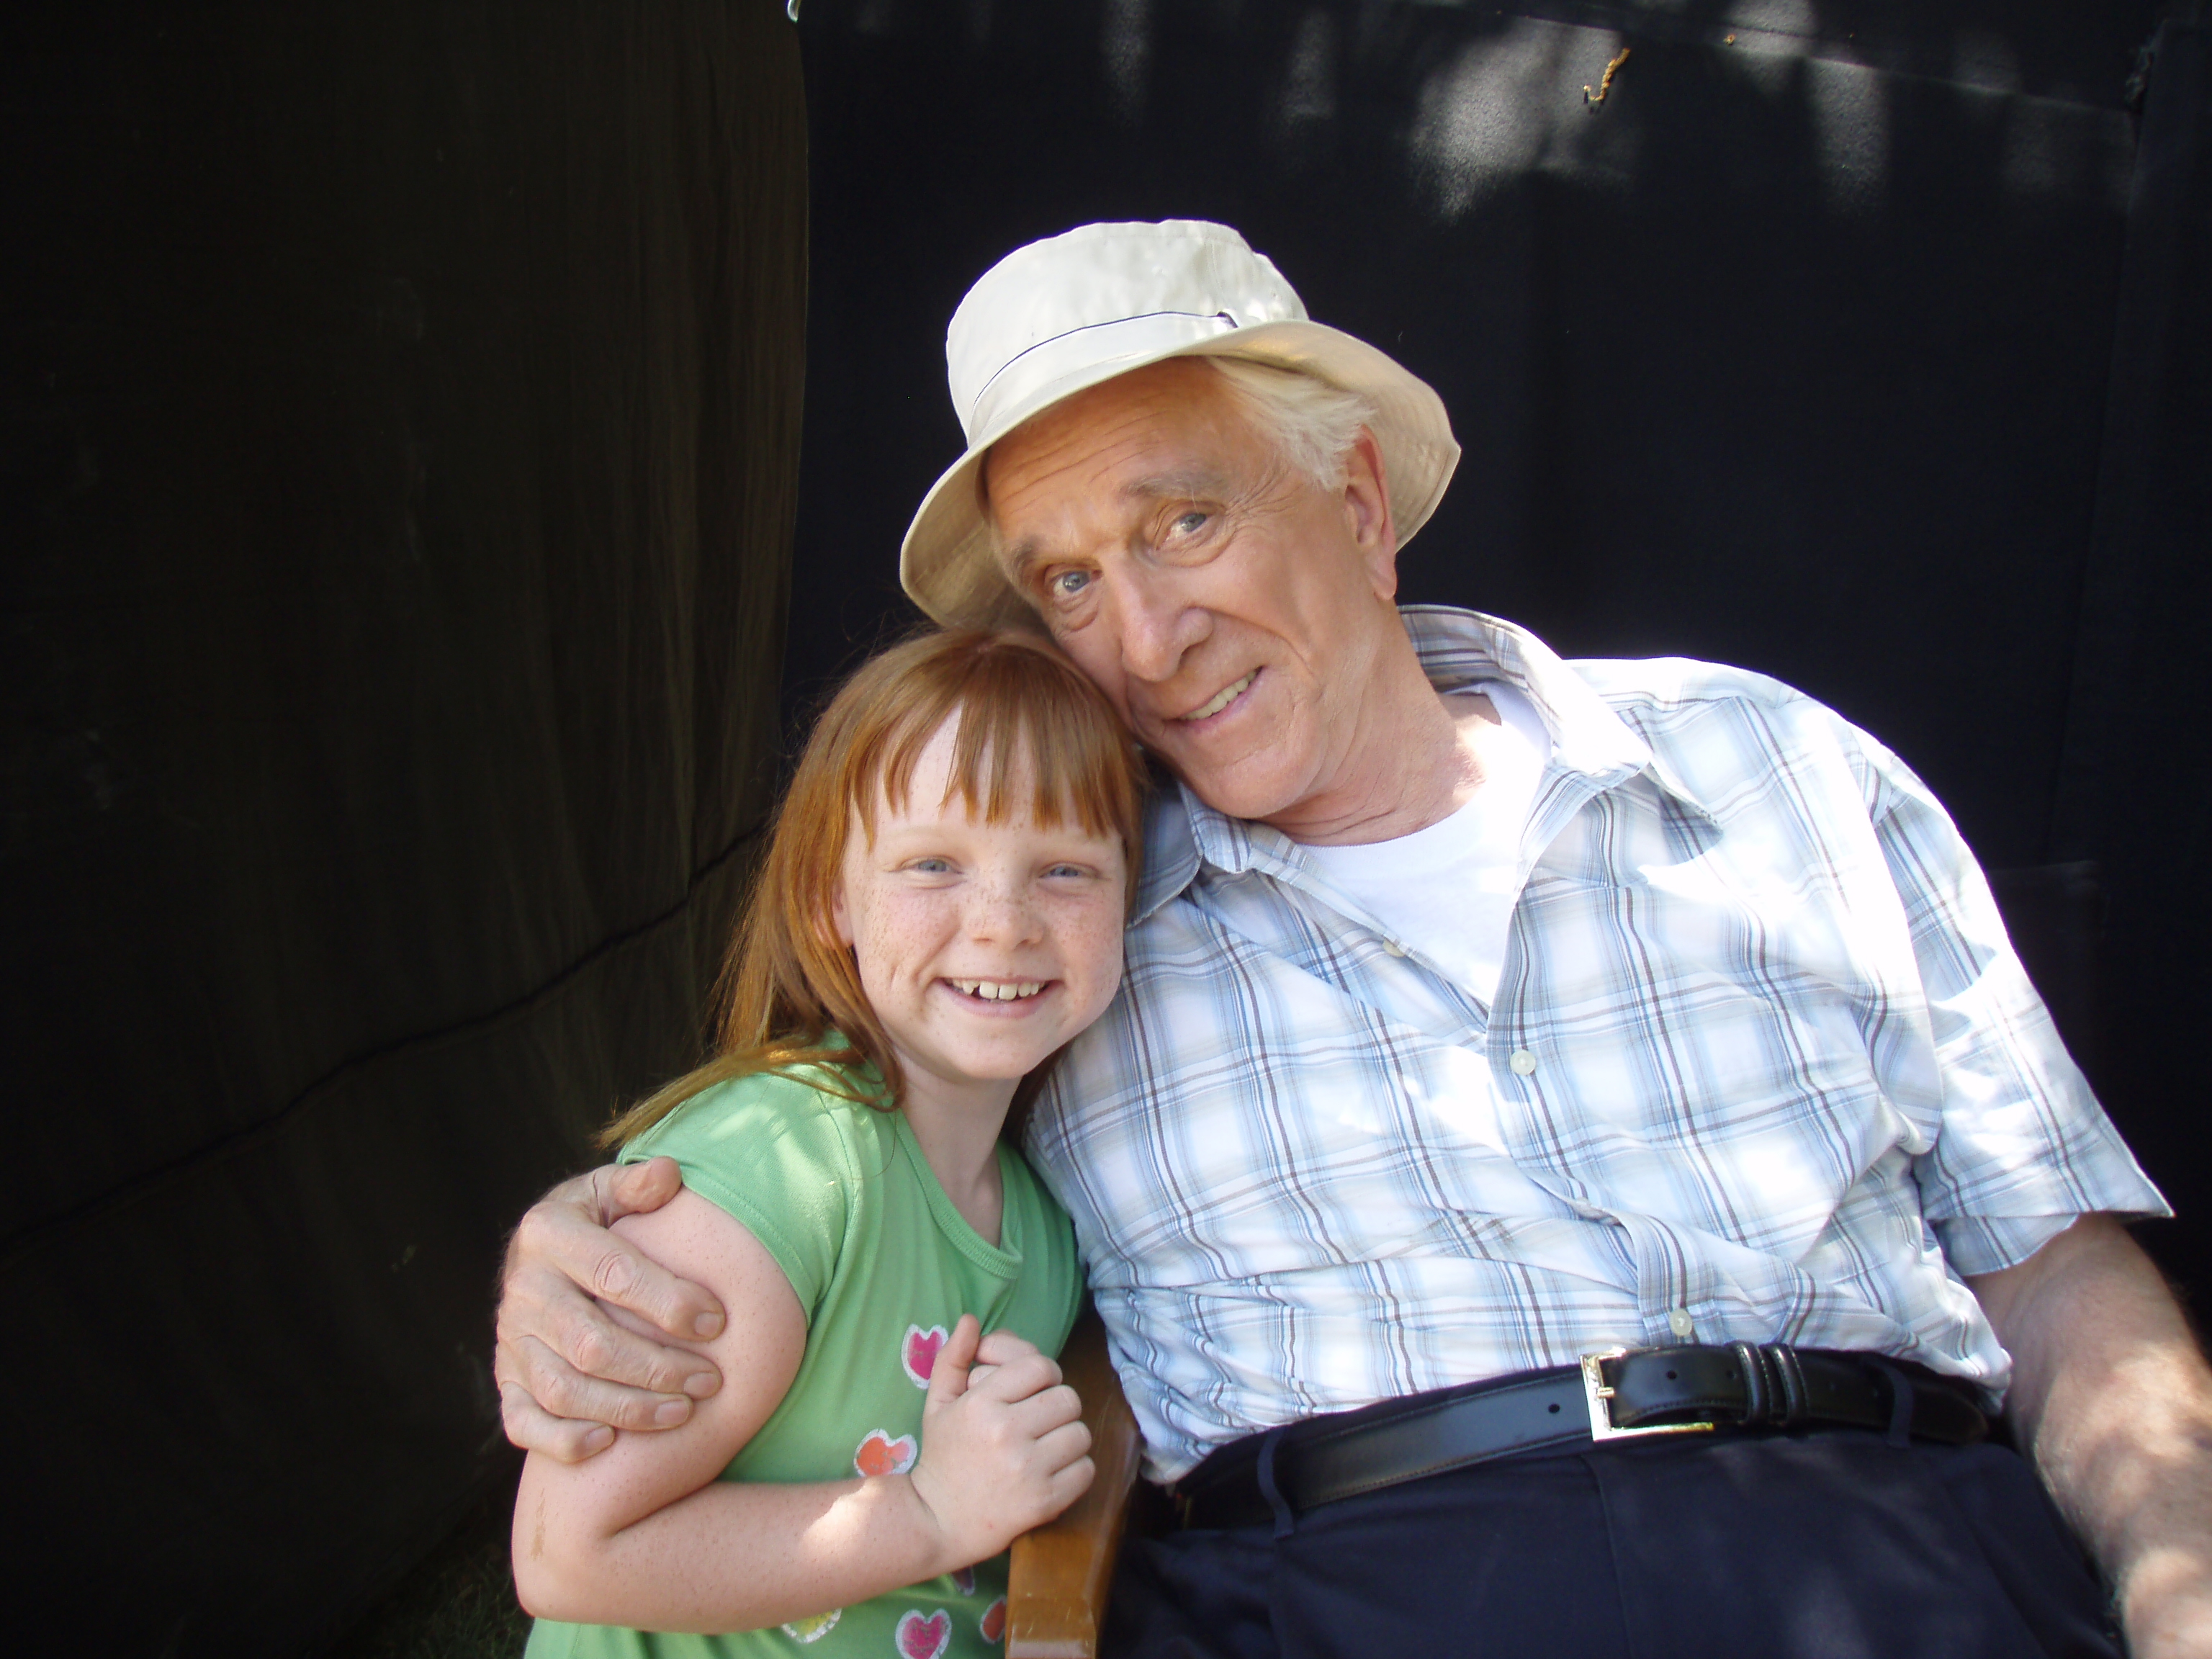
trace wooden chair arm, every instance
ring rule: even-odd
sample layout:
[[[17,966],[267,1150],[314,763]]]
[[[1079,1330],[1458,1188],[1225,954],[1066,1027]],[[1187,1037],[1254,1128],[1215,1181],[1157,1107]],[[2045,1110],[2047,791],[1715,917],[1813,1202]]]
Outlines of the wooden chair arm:
[[[1011,1550],[1006,1652],[1009,1659],[1094,1659],[1115,1565],[1138,1475],[1141,1443],[1137,1426],[1112,1368],[1103,1326],[1087,1307],[1060,1357],[1064,1376],[1083,1401],[1083,1419],[1091,1431],[1096,1478],[1088,1490],[1060,1518],[1016,1540]]]

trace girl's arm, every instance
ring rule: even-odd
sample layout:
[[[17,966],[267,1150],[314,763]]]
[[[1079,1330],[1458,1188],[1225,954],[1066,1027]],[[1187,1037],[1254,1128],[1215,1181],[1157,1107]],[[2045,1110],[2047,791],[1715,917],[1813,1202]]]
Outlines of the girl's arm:
[[[969,1386],[979,1328],[966,1316],[937,1358],[924,1411],[923,1452],[910,1474],[803,1484],[732,1482],[715,1478],[776,1408],[797,1372],[805,1342],[805,1317],[785,1274],[750,1231],[708,1201],[686,1190],[661,1210],[623,1220],[617,1229],[666,1267],[718,1297],[729,1315],[722,1336],[696,1349],[721,1370],[725,1384],[679,1428],[653,1435],[622,1435],[607,1452],[573,1467],[534,1452],[525,1465],[512,1543],[518,1595],[532,1613],[563,1620],[668,1631],[715,1632],[758,1628],[830,1610],[986,1559],[1062,1509],[1089,1484],[1088,1435],[1054,1362],[1033,1352],[1017,1357]]]

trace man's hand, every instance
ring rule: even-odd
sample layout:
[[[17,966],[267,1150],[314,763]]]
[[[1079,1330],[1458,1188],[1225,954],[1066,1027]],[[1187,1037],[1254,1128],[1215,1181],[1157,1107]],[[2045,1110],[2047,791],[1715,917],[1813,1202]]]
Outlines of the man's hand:
[[[2047,1486],[2112,1583],[2134,1659],[2212,1659],[2212,1373],[2158,1271],[2112,1217],[2087,1215],[2020,1266],[1968,1280],[2015,1362],[2007,1413]]]
[[[616,1428],[647,1430],[675,1427],[690,1418],[692,1400],[712,1395],[720,1386],[720,1374],[696,1352],[663,1346],[616,1323],[598,1304],[622,1307],[672,1338],[709,1340],[722,1331],[724,1310],[707,1291],[665,1272],[606,1229],[621,1216],[659,1209],[683,1188],[675,1161],[659,1157],[637,1166],[605,1166],[554,1188],[526,1213],[510,1243],[502,1278],[495,1364],[507,1435],[518,1446],[568,1462],[577,1462],[611,1445]]]
[[[981,1339],[976,1317],[963,1314],[933,1362],[923,1419],[921,1454],[910,1475],[913,1489],[927,1510],[948,1570],[969,1566],[1006,1548],[1015,1537],[1058,1516],[1091,1484],[1095,1474],[1076,1392],[1062,1383],[1057,1364],[1020,1339]],[[979,1345],[995,1364],[980,1364]]]

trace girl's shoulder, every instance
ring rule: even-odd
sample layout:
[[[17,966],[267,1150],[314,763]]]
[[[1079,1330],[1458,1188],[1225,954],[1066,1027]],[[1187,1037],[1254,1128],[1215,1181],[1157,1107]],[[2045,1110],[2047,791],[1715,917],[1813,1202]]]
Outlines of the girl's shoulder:
[[[886,1115],[854,1096],[867,1091],[864,1078],[846,1067],[808,1066],[785,1072],[759,1072],[710,1085],[684,1103],[623,1149],[619,1161],[628,1164],[665,1154],[685,1164],[757,1163],[764,1158],[787,1170],[795,1162],[821,1166],[824,1174],[850,1175],[856,1158],[872,1152],[884,1143]]]
[[[810,1317],[846,1249],[848,1236],[859,1219],[854,1206],[892,1157],[888,1115],[836,1091],[839,1086],[855,1087],[847,1073],[799,1073],[750,1074],[703,1089],[626,1146],[620,1156],[626,1164],[663,1154],[677,1159],[687,1187],[741,1223],[769,1249],[790,1279]]]

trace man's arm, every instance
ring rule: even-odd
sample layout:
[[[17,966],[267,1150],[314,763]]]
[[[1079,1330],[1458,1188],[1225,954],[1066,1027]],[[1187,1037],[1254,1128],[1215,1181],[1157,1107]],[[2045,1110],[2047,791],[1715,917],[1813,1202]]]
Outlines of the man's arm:
[[[605,1166],[554,1188],[526,1213],[510,1243],[502,1276],[495,1363],[506,1431],[514,1444],[564,1462],[577,1462],[612,1445],[615,1428],[663,1430],[689,1420],[693,1400],[713,1396],[721,1383],[720,1370],[696,1348],[660,1345],[614,1322],[599,1307],[600,1301],[623,1308],[677,1341],[710,1341],[722,1333],[725,1310],[708,1291],[666,1272],[607,1229],[620,1216],[657,1211],[684,1188],[675,1160],[661,1157],[635,1166]]]
[[[2087,1215],[2016,1267],[1968,1279],[2015,1364],[2007,1411],[2017,1437],[2057,1503],[2112,1582],[2135,1659],[2204,1659],[2212,1654],[2212,1375],[2174,1297],[2153,1264],[2113,1217]]]
[[[782,1267],[750,1230],[706,1200],[688,1193],[620,1228],[663,1259],[715,1288],[732,1316],[714,1355],[727,1382],[675,1433],[620,1437],[609,1454],[575,1466],[535,1455],[525,1462],[513,1528],[514,1584],[526,1608],[543,1618],[660,1631],[711,1632],[758,1629],[838,1607],[994,1557],[1017,1534],[1061,1511],[1092,1477],[1079,1402],[1054,1362],[1019,1340],[995,1345],[996,1364],[976,1365],[986,1344],[974,1314],[963,1314],[937,1358],[922,1407],[920,1457],[909,1473],[804,1482],[727,1480],[717,1478],[777,1410],[797,1374],[808,1341],[807,1317]]]

